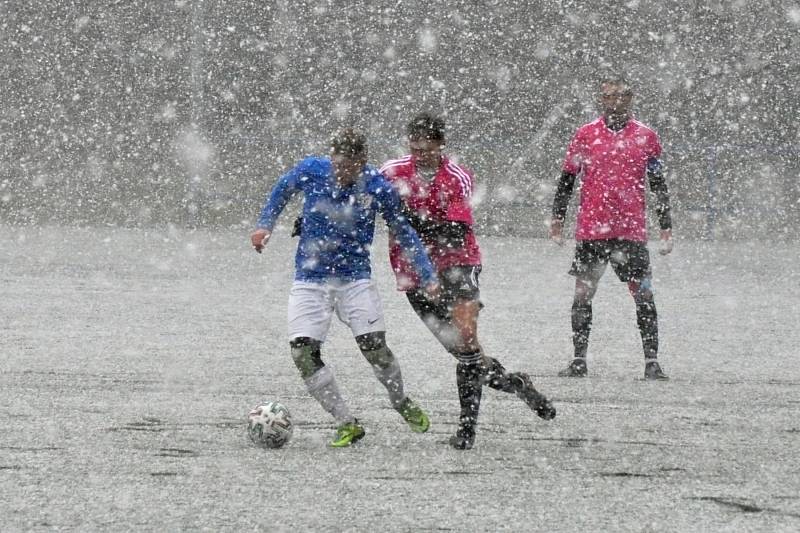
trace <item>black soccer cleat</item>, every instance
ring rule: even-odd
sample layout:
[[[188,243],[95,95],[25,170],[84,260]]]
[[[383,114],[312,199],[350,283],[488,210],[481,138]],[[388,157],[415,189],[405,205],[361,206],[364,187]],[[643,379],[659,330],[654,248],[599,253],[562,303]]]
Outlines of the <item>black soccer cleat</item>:
[[[457,431],[456,434],[450,437],[449,442],[452,447],[459,450],[468,450],[473,447],[475,438],[475,432],[474,427],[467,425],[461,425]]]
[[[663,371],[657,361],[650,361],[646,363],[644,373],[644,378],[647,380],[658,380],[665,381],[670,379]]]
[[[558,377],[586,377],[588,374],[588,369],[586,364],[585,359],[580,359],[576,358],[571,362],[569,366],[562,370],[558,372]]]
[[[550,420],[556,417],[556,410],[551,401],[549,400],[534,387],[528,374],[520,372],[510,374],[509,378],[514,386],[514,390],[517,396],[523,400],[528,406],[532,410],[541,418],[545,420]]]

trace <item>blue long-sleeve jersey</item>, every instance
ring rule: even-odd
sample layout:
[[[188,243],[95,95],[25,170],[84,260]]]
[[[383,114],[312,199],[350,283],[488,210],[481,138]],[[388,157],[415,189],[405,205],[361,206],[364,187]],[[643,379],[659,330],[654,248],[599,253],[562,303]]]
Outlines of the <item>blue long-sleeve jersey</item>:
[[[436,280],[435,271],[418,236],[401,212],[401,202],[398,194],[379,171],[367,164],[358,179],[351,186],[341,187],[337,183],[330,158],[313,156],[305,159],[279,178],[269,195],[259,217],[257,227],[272,231],[278,217],[295,193],[302,192],[304,196],[301,234],[295,258],[295,280],[317,282],[332,278],[350,280],[367,279],[371,277],[370,250],[374,235],[376,213],[380,213],[412,261],[424,285]]]

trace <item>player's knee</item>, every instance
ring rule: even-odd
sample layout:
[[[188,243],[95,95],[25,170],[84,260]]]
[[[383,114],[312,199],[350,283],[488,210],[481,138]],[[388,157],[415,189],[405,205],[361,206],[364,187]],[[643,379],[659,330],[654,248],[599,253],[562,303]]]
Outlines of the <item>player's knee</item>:
[[[377,332],[372,332],[356,336],[355,339],[361,351],[371,351],[379,349],[386,345],[385,338],[385,332],[381,331]]]
[[[641,280],[628,281],[628,286],[629,292],[637,303],[641,303],[648,302],[653,300],[653,287],[651,278],[644,278]]]
[[[394,362],[394,357],[391,351],[386,344],[385,339],[385,332],[374,332],[356,336],[355,339],[361,351],[365,358],[371,365],[383,368],[390,366]]]
[[[573,310],[582,308],[591,307],[593,299],[591,295],[585,294],[580,294],[576,293],[573,298],[572,307]]]
[[[303,379],[307,379],[313,375],[324,366],[321,357],[321,342],[317,340],[307,337],[298,337],[290,341],[291,352],[293,360]]]
[[[477,327],[477,321],[470,317],[466,320],[457,320],[454,325],[457,335],[456,343],[460,351],[473,351],[478,348]]]
[[[586,278],[588,279],[577,279],[576,281],[574,295],[574,301],[583,303],[590,302],[593,298],[597,291],[598,285],[598,280]]]

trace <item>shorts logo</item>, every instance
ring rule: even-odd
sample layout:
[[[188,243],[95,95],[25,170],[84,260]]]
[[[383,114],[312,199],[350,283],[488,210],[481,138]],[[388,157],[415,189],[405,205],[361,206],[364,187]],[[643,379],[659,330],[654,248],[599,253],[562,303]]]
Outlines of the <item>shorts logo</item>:
[[[370,320],[368,320],[368,324],[371,325],[375,323],[381,319],[377,318],[376,319]]]

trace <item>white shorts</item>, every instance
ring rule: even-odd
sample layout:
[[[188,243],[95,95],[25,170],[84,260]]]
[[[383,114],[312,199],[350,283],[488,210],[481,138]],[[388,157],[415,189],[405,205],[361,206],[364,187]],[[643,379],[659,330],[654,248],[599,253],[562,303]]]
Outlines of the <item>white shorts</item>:
[[[321,283],[295,281],[291,287],[288,305],[288,331],[290,340],[299,337],[309,337],[316,340],[325,341],[334,311],[342,323],[349,327],[355,337],[372,332],[385,331],[384,315],[381,300],[377,289],[370,279],[353,281],[331,280]]]

